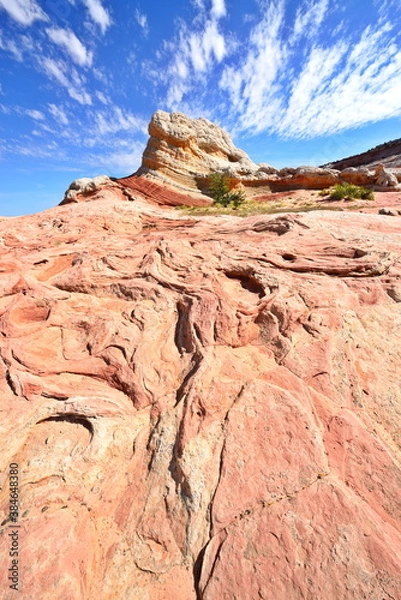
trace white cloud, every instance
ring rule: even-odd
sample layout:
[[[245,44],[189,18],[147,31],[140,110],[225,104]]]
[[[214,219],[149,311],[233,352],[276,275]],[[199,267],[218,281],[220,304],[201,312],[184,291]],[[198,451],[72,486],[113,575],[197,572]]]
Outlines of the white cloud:
[[[47,106],[49,107],[49,111],[56,121],[63,125],[68,125],[69,121],[67,116],[64,110],[60,107],[54,104],[51,103]]]
[[[143,145],[139,143],[132,144],[133,148],[130,152],[120,152],[106,153],[102,155],[97,154],[88,157],[88,162],[94,166],[105,169],[110,174],[120,176],[129,175],[138,169],[141,163],[143,149]]]
[[[47,16],[40,7],[35,0],[0,0],[0,8],[2,8],[8,12],[9,16],[22,25],[28,26],[37,20],[48,20]]]
[[[0,30],[0,49],[10,52],[15,60],[19,62],[23,62],[25,52],[30,53],[36,48],[36,52],[38,48],[38,42],[35,48],[35,44],[30,36],[26,35],[20,35],[15,37],[15,39],[11,39],[10,36],[5,35]]]
[[[249,49],[242,63],[234,68],[230,66],[225,68],[220,83],[221,88],[228,92],[233,109],[239,116],[239,128],[250,129],[260,131],[273,125],[277,118],[280,96],[278,92],[276,83],[282,71],[283,65],[286,61],[286,50],[282,42],[281,33],[284,22],[284,0],[277,0],[270,3],[264,17],[251,32]]]
[[[225,65],[219,88],[228,96],[229,122],[235,123],[234,132],[250,131],[256,134],[264,131],[277,134],[284,138],[307,138],[334,133],[401,114],[401,51],[396,31],[391,23],[381,20],[359,32],[352,31],[347,38],[339,31],[336,41],[325,32],[333,30],[332,21],[328,19],[328,0],[309,1],[300,6],[292,23],[292,32],[288,36],[289,20],[285,12],[286,4],[284,0],[274,0],[267,5],[263,18],[251,30],[248,43],[240,48],[242,55],[235,65]]]
[[[293,43],[298,40],[302,35],[311,38],[315,38],[320,26],[323,22],[329,7],[329,0],[316,0],[309,3],[306,7],[302,5],[298,7],[295,22],[293,28],[293,35],[290,41]]]
[[[36,120],[43,121],[45,118],[44,114],[42,112],[35,109],[26,109],[25,112],[27,115]]]
[[[138,8],[135,11],[135,18],[137,22],[142,29],[146,37],[149,33],[149,29],[147,16],[143,13],[140,12]]]
[[[209,17],[205,9],[204,2],[200,0],[194,0],[198,11],[191,27],[181,20],[178,32],[178,42],[166,44],[166,48],[173,58],[167,70],[165,80],[168,81],[167,102],[168,107],[175,108],[181,103],[185,95],[189,93],[200,79],[213,71],[214,65],[221,63],[228,53],[226,39],[219,26],[218,19],[226,15],[225,0],[213,0]]]
[[[86,91],[82,90],[74,89],[75,88],[67,90],[70,96],[70,97],[74,99],[83,105],[91,105],[92,103],[91,96]]]
[[[82,0],[87,9],[92,19],[100,28],[103,34],[111,24],[111,18],[108,12],[102,5],[101,0]]]
[[[59,60],[57,61],[50,58],[42,57],[40,61],[40,64],[45,73],[50,77],[54,79],[61,85],[66,88],[70,97],[74,99],[83,105],[91,105],[92,101],[90,95],[85,90],[83,86],[83,80],[75,70],[68,67],[63,61]],[[71,80],[67,77],[66,72],[68,72],[71,76]]]
[[[106,105],[110,103],[110,102],[107,98],[103,92],[97,91],[96,92],[96,96],[101,103]]]
[[[218,27],[216,21],[209,21],[206,25],[205,29],[199,41],[201,41],[201,46],[204,56],[206,64],[210,64],[213,54],[217,62],[221,62],[226,54],[226,45],[224,36],[218,31]]]
[[[3,39],[1,32],[0,34],[0,49],[11,53],[15,60],[19,62],[23,62],[23,53],[20,47],[14,40],[8,39]]]
[[[226,15],[226,11],[225,0],[212,0],[212,5],[211,14],[213,18],[218,19],[223,17]]]
[[[81,66],[91,66],[93,58],[93,53],[87,50],[87,49],[71,30],[56,28],[50,28],[46,30],[46,32],[51,40],[56,44],[64,48],[64,49],[71,57],[75,63]]]
[[[117,133],[121,131],[141,131],[146,130],[146,124],[142,119],[127,111],[122,110],[120,107],[115,106],[106,112],[98,112],[96,115],[96,129],[95,133],[100,136],[104,136]]]
[[[399,102],[401,95],[401,51],[387,40],[388,24],[374,31],[368,26],[353,47],[344,41],[328,49],[314,48],[291,91],[290,100],[274,130],[285,137],[306,138],[335,132],[388,118],[392,116],[401,115],[401,106]]]
[[[61,85],[65,87],[69,87],[69,82],[64,72],[64,64],[60,61],[56,61],[52,59],[48,58],[43,58],[41,63],[46,73],[51,76],[58,81]]]
[[[218,27],[216,21],[208,21],[202,31],[198,33],[192,33],[189,37],[189,46],[183,45],[182,47],[190,57],[192,67],[195,72],[205,72],[212,64],[214,56],[217,62],[221,62],[226,53],[226,47],[225,40],[222,34],[218,31]],[[184,63],[182,58],[178,58],[178,63],[180,66],[179,72],[185,73]]]

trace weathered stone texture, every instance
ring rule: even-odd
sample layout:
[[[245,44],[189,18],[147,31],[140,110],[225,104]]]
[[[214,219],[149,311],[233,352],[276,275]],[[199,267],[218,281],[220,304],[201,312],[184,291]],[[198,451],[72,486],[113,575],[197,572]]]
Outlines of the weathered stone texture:
[[[245,218],[182,217],[175,210],[148,204],[139,192],[126,201],[111,187],[107,198],[64,205],[42,213],[0,222],[0,378],[2,421],[1,490],[1,554],[4,566],[8,558],[8,464],[16,461],[20,467],[21,582],[20,599],[62,600],[111,599],[148,600],[298,600],[305,597],[330,600],[401,599],[401,538],[400,329],[401,225],[398,219],[370,214],[322,212]],[[17,596],[7,587],[5,566],[1,571],[2,598],[10,600]]]

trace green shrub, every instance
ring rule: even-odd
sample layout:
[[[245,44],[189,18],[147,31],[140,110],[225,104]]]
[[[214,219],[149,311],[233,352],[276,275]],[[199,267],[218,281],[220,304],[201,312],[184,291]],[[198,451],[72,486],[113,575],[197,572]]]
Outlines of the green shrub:
[[[330,191],[329,195],[331,200],[339,200],[343,199],[347,200],[354,199],[374,200],[374,195],[372,190],[357,185],[346,183],[343,184],[336,184]]]
[[[215,204],[218,204],[224,207],[232,205],[234,209],[238,208],[245,200],[245,194],[241,191],[230,191],[228,177],[224,173],[218,172],[210,174],[210,184],[208,189],[208,193],[213,199]]]

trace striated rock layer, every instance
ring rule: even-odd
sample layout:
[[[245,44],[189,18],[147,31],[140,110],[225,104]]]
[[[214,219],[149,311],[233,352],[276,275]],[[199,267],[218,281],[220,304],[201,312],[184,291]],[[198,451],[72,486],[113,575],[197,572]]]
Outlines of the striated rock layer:
[[[245,152],[235,147],[230,137],[223,129],[203,118],[191,119],[180,113],[169,113],[159,110],[153,115],[149,124],[149,140],[143,154],[142,165],[135,175],[149,175],[155,177],[164,182],[192,191],[199,191],[206,184],[209,173],[213,171],[226,171],[235,179],[241,176],[250,175],[258,170],[258,166],[252,162]],[[277,171],[270,166],[268,170]]]
[[[381,164],[385,165],[386,167],[400,169],[401,167],[401,139],[396,139],[380,145],[360,154],[351,156],[325,165],[324,166],[342,170],[352,167],[368,167],[374,168]]]
[[[66,204],[39,214],[0,222],[0,373],[2,421],[1,488],[1,586],[3,599],[84,600],[90,598],[140,600],[295,600],[315,598],[328,600],[401,599],[401,436],[400,431],[401,223],[392,216],[325,212],[245,218],[180,217],[176,211],[149,204],[133,191],[129,199],[111,188],[98,200]],[[8,464],[19,464],[19,593],[9,588],[10,538]]]
[[[369,168],[361,163],[355,169],[354,162],[341,161],[341,171],[335,163],[321,167],[310,167],[286,168],[279,170],[265,163],[255,164],[244,151],[236,148],[227,132],[215,124],[203,118],[191,119],[181,113],[169,113],[159,110],[154,113],[149,124],[149,139],[143,155],[141,166],[134,175],[139,178],[157,182],[193,196],[198,196],[208,188],[210,173],[218,171],[226,174],[232,188],[243,188],[249,197],[264,193],[298,189],[323,189],[341,183],[375,186],[382,190],[400,188],[401,170],[390,171],[379,162]],[[121,181],[126,182],[127,177]]]

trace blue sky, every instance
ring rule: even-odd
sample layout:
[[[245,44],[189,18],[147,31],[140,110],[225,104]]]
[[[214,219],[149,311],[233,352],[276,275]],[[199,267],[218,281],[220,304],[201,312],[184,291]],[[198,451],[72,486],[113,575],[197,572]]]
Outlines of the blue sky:
[[[0,216],[32,213],[58,204],[72,179],[101,174],[124,177],[137,169],[147,138],[147,125],[154,110],[181,111],[192,117],[206,117],[230,131],[235,143],[257,162],[267,162],[277,167],[320,164],[369,149],[373,146],[401,136],[401,6],[399,0],[77,0],[0,0]]]

